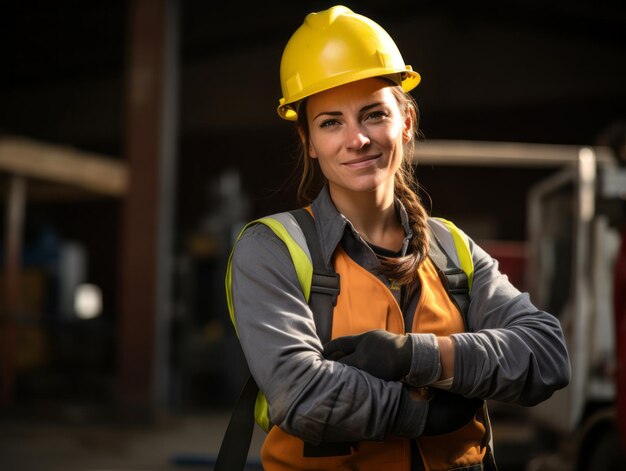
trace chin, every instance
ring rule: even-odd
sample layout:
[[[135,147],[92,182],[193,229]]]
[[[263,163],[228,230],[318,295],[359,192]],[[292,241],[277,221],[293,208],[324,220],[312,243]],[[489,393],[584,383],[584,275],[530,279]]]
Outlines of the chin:
[[[368,193],[372,193],[384,187],[381,183],[363,183],[361,184],[352,184],[343,186],[344,191],[361,194]]]

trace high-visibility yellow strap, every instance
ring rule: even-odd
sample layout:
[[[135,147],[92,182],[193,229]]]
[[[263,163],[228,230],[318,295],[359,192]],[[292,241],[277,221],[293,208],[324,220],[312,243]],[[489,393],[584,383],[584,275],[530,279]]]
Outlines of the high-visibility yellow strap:
[[[286,245],[289,251],[296,270],[297,276],[305,298],[308,303],[312,281],[313,269],[312,263],[309,257],[293,238],[284,225],[277,220],[270,217],[266,217],[258,220],[258,222],[262,223],[269,227]]]
[[[292,237],[282,223],[271,217],[266,217],[251,222],[244,227],[237,238],[237,242],[245,230],[253,224],[262,223],[271,229],[286,245],[291,256],[302,291],[307,302],[310,296],[311,283],[313,271],[313,266],[308,256]],[[233,247],[228,261],[225,279],[227,304],[231,320],[236,330],[232,297],[232,256],[236,247]]]
[[[296,272],[302,291],[307,302],[309,300],[312,281],[313,267],[310,258],[294,239],[282,223],[270,216],[253,221],[246,225],[239,234],[236,240],[235,245],[245,230],[252,225],[259,223],[263,224],[270,228],[286,245],[293,261]],[[259,391],[255,405],[255,419],[258,425],[266,431],[269,430],[270,425],[267,400],[263,393]],[[231,321],[236,331],[237,329],[234,313],[232,294],[232,256],[234,252],[234,246],[228,261],[225,280],[227,303]]]
[[[474,265],[468,242],[465,236],[455,224],[448,220],[441,218],[435,218],[442,222],[448,229],[453,239],[461,267],[460,267],[466,274],[468,278],[468,283],[470,294],[472,289],[474,270]]]
[[[264,394],[260,390],[255,403],[255,407],[254,414],[256,423],[265,431],[268,432],[270,428],[269,412],[267,400]]]
[[[238,336],[237,328],[234,316],[234,313],[232,297],[232,258],[235,248],[237,242],[243,233],[252,223],[250,223],[243,228],[240,232],[232,249],[228,259],[225,278],[225,288],[227,301],[227,305],[231,321]]]

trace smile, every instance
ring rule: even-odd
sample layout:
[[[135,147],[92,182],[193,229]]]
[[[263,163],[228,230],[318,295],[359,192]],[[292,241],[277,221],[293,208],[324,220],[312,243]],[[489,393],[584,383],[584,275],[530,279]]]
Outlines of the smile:
[[[368,156],[356,159],[343,163],[342,165],[355,169],[364,168],[375,164],[380,157],[380,155],[373,156]]]

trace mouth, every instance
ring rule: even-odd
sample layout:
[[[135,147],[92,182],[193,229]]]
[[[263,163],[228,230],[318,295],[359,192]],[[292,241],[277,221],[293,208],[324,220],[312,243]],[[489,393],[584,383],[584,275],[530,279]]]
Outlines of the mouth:
[[[380,158],[380,154],[376,154],[378,155],[372,155],[360,157],[343,163],[344,166],[351,168],[361,168],[369,166],[373,164]]]

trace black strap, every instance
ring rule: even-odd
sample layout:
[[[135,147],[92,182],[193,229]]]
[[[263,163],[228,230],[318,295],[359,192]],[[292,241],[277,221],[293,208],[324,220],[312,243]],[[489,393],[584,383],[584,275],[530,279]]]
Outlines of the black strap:
[[[431,234],[429,256],[436,268],[439,276],[444,286],[449,297],[459,310],[462,316],[464,322],[465,330],[468,331],[467,313],[469,309],[470,299],[469,281],[467,276],[461,268],[456,266],[453,260],[447,255],[446,251],[442,248],[441,243],[431,229]]]
[[[304,234],[311,257],[313,268],[313,273],[311,289],[309,300],[309,305],[313,313],[317,334],[323,344],[331,340],[332,334],[333,312],[340,289],[340,283],[339,274],[325,264],[317,231],[314,218],[308,210],[303,208],[291,211],[291,212]],[[350,455],[352,451],[352,443],[323,443],[315,445],[304,442],[303,454],[306,457],[321,457]]]
[[[339,291],[339,275],[325,265],[318,236],[313,217],[306,209],[298,209],[291,212],[304,233],[312,260],[313,274],[309,303],[314,316],[317,333],[323,344],[331,339],[332,331],[332,315]],[[254,428],[254,410],[259,388],[250,374],[248,379],[242,390],[233,410],[227,429],[223,438],[216,462],[214,471],[239,471],[245,468],[246,463]],[[350,445],[341,443],[330,444],[312,445],[304,443],[304,456],[335,456],[345,454],[350,454]]]
[[[256,400],[259,389],[252,375],[249,375],[248,379],[243,387],[233,411],[220,448],[214,469],[214,471],[231,471],[244,470],[254,429],[254,412]]]
[[[313,313],[317,334],[323,344],[331,340],[332,333],[333,311],[340,288],[339,275],[331,268],[327,267],[324,261],[319,239],[313,216],[304,208],[291,211],[305,236],[311,257],[313,268],[313,274],[309,304]]]

